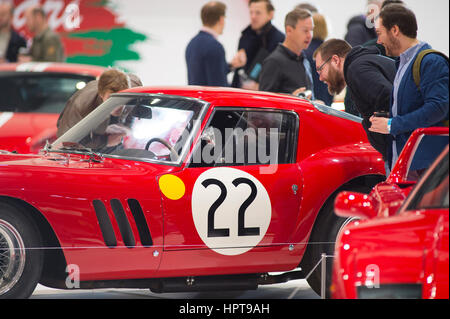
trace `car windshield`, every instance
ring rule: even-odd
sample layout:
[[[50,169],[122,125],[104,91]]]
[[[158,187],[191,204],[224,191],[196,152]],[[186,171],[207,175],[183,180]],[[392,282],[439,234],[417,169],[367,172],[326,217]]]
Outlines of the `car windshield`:
[[[0,74],[0,112],[47,113],[55,113],[59,114],[63,109],[68,99],[77,91],[81,89],[90,81],[95,80],[94,76],[67,74],[62,74],[38,72],[5,72]]]
[[[198,131],[204,111],[207,103],[194,99],[162,95],[134,94],[115,94],[105,102],[53,143],[48,150],[52,152],[86,152],[107,157],[116,157],[169,164],[179,164],[187,153],[194,134]]]
[[[432,209],[449,209],[449,166],[448,149],[447,153],[438,165],[433,170],[410,200],[408,205],[407,210]]]

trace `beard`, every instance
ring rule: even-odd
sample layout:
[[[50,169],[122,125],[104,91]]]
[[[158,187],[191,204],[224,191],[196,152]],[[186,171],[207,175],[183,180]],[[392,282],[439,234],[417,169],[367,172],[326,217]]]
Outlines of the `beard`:
[[[344,74],[341,74],[336,70],[334,68],[330,67],[328,75],[328,81],[327,79],[328,86],[328,90],[331,95],[336,95],[342,92],[346,85],[345,79],[343,75]]]
[[[390,34],[388,34],[388,43],[384,43],[384,46],[386,51],[386,55],[391,57],[395,57],[399,56],[400,42],[399,40],[395,38]]]

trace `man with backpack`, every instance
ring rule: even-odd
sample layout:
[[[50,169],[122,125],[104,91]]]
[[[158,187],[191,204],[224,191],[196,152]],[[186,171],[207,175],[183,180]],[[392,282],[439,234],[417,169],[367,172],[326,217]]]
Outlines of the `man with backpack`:
[[[412,132],[418,128],[437,126],[448,126],[449,112],[449,72],[448,59],[438,52],[430,50],[432,46],[417,39],[417,21],[413,12],[403,5],[393,4],[385,7],[381,12],[377,24],[378,43],[385,47],[387,55],[400,57],[397,63],[397,72],[393,87],[389,117],[371,117],[371,131],[389,135],[388,160],[391,170]],[[420,171],[426,169],[439,154],[448,143],[448,138],[425,137],[420,146],[410,167],[410,171]]]

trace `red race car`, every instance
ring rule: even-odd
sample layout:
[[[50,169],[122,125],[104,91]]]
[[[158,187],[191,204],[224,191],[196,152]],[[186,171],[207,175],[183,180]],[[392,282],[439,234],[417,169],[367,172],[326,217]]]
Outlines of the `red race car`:
[[[56,121],[65,104],[72,94],[85,86],[87,82],[93,80],[105,70],[103,67],[73,64],[33,62],[34,63],[10,64],[0,64],[0,150],[16,151],[20,153],[36,153],[45,145],[46,141],[53,142],[56,138]]]
[[[449,298],[449,169],[448,146],[418,182],[414,181],[417,175],[409,171],[419,144],[425,141],[424,137],[444,138],[448,140],[449,128],[428,128],[417,130],[412,134],[395,167],[386,182],[378,184],[369,195],[347,192],[340,193],[336,199],[335,210],[337,215],[348,218],[353,217],[360,219],[344,227],[337,240],[333,271],[333,283],[331,289],[333,297],[341,299],[372,298],[422,298],[426,299]]]
[[[256,289],[258,285],[279,283],[305,277],[319,260],[323,251],[333,252],[336,235],[345,219],[337,218],[333,212],[334,197],[341,190],[369,190],[384,178],[384,165],[380,155],[368,143],[359,118],[293,96],[219,88],[189,87],[185,88],[135,88],[116,94],[38,155],[18,155],[4,152],[0,159],[0,250],[0,297],[28,297],[38,282],[46,286],[65,289],[74,287],[87,288],[148,288],[157,292],[192,291],[215,289]],[[320,288],[320,275],[314,272],[307,280],[317,292]],[[268,272],[283,272],[275,276]]]

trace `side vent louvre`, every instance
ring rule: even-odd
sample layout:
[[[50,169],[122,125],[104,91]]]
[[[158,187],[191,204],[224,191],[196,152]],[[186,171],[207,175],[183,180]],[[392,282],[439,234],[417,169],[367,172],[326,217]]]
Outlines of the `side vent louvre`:
[[[117,222],[121,236],[126,247],[131,248],[136,246],[136,238],[134,234],[121,201],[118,199],[111,199],[110,203],[113,214]],[[117,246],[117,239],[111,221],[110,217],[104,203],[100,200],[93,200],[93,205],[105,244],[111,248]],[[151,247],[153,243],[152,237],[141,206],[138,200],[134,199],[128,199],[127,202],[135,222],[136,226],[142,246],[147,247]]]
[[[128,205],[130,209],[135,220],[141,241],[143,246],[148,247],[152,246],[154,244],[153,243],[150,231],[145,218],[144,215],[142,208],[139,202],[135,199],[128,199]]]
[[[117,243],[113,228],[105,206],[103,202],[99,200],[94,200],[93,203],[94,208],[104,240],[106,246],[111,247],[116,247]]]
[[[125,246],[130,247],[136,246],[135,245],[135,239],[132,232],[130,224],[126,216],[124,209],[122,205],[118,199],[112,199],[110,203],[117,222],[119,227],[119,229],[125,244]]]

